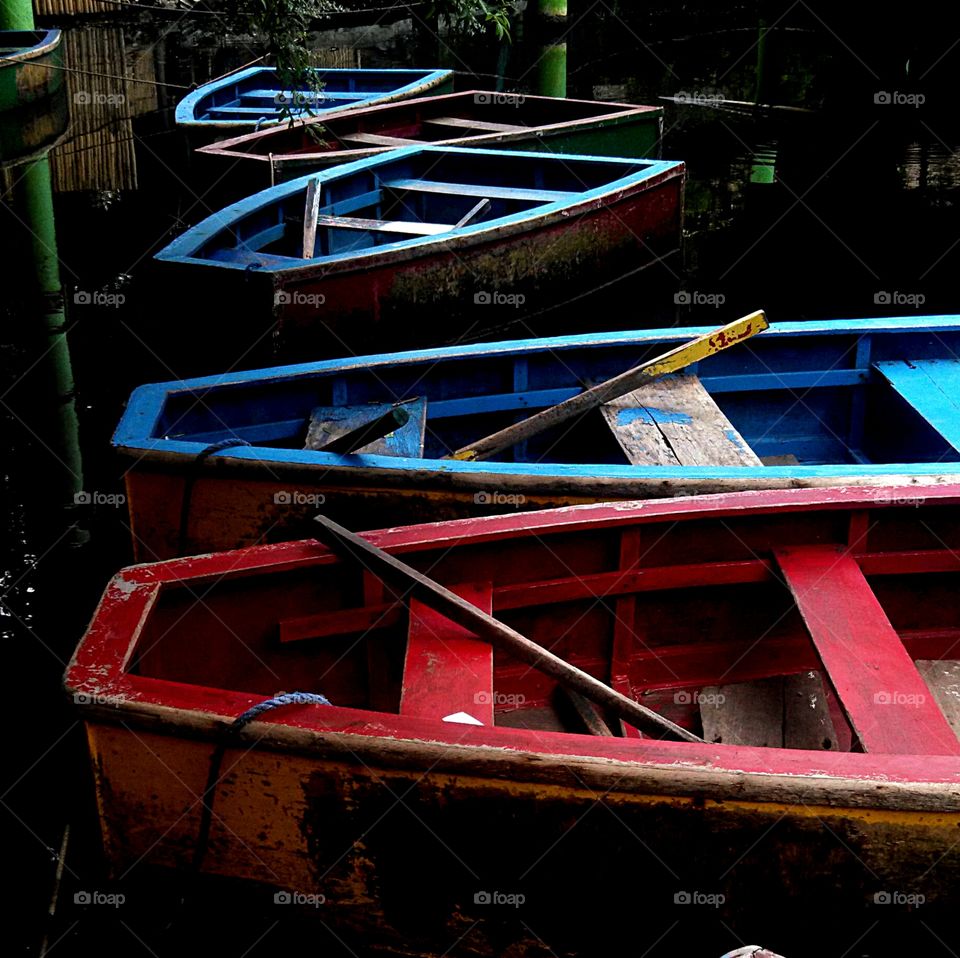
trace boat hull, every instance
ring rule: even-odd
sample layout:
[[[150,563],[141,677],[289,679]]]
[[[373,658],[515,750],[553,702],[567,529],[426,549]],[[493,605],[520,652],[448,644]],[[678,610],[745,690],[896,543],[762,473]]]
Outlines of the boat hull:
[[[62,36],[60,30],[40,31],[6,32],[8,37],[21,35],[35,37],[37,42],[17,54],[5,54],[11,58],[0,62],[0,112],[26,107],[46,99],[63,87],[64,82]],[[0,44],[4,41],[0,32]]]
[[[583,108],[594,107],[598,115],[577,117],[566,122],[537,122],[537,115],[513,117],[526,122],[526,130],[486,133],[426,141],[455,146],[632,158],[654,158],[659,156],[663,119],[662,109],[647,107],[632,107],[622,104],[583,103]],[[259,190],[344,163],[380,155],[392,148],[388,146],[302,152],[304,139],[294,128],[247,134],[200,148],[196,155],[207,166],[210,177],[228,178],[234,189]],[[476,106],[476,98],[505,96],[474,91],[392,105],[359,109],[321,125],[328,140],[343,139],[348,142],[351,133],[375,132],[387,128],[423,127],[429,116],[464,110],[463,101],[467,99],[466,109],[483,117],[483,105]],[[524,105],[532,102],[534,111],[539,98],[524,98]]]
[[[637,895],[651,914],[720,920],[751,928],[770,914],[800,918],[815,907],[848,916],[885,903],[920,902],[928,917],[951,908],[960,869],[960,757],[640,740],[508,726],[509,705],[498,706],[496,725],[466,725],[394,712],[332,706],[290,706],[225,742],[224,728],[262,696],[215,687],[170,671],[171,652],[146,660],[190,609],[177,603],[157,612],[165,590],[203,588],[203,606],[222,585],[232,606],[247,600],[265,622],[302,613],[331,580],[350,590],[354,581],[337,579],[329,553],[313,541],[129,569],[110,585],[68,673],[67,684],[81,710],[91,751],[107,858],[117,876],[142,863],[189,871],[201,828],[201,800],[216,746],[226,744],[203,867],[207,873],[245,880],[251,906],[282,918],[298,910],[368,944],[424,956],[442,955],[462,936],[460,954],[582,953],[635,932]],[[925,584],[905,588],[898,603],[881,580],[957,573],[960,488],[927,491],[887,486],[880,497],[853,490],[738,495],[627,507],[607,506],[370,533],[371,540],[451,586],[472,576],[491,579],[497,618],[514,613],[524,584],[558,593],[552,570],[560,568],[589,607],[613,598],[582,573],[603,567],[622,580],[623,539],[634,534],[660,552],[649,567],[680,574],[707,567],[695,588],[714,587],[717,605],[698,611],[716,624],[700,654],[671,658],[670,623],[634,651],[647,677],[634,694],[661,686],[698,689],[717,668],[730,683],[817,666],[798,617],[782,632],[722,657],[710,648],[743,640],[743,617],[722,611],[732,589],[763,580],[779,598],[781,587],[767,557],[785,544],[828,543],[850,550],[886,603],[912,658],[947,658],[957,637],[949,612],[922,621],[914,614]],[[567,646],[589,659],[589,609],[547,621],[546,633],[583,611],[581,630]],[[254,597],[259,577],[286,576],[268,616]],[[501,661],[497,695],[536,686]],[[534,596],[528,609],[572,599]],[[128,664],[140,642],[148,647],[135,670]],[[571,880],[594,872],[603,865],[604,882]],[[337,682],[329,676],[317,684],[336,698]],[[919,551],[902,553],[904,535]]]
[[[270,349],[270,361],[302,361],[311,357],[347,355],[452,342],[467,334],[475,337],[527,314],[541,312],[610,282],[646,271],[669,283],[675,275],[666,267],[679,255],[682,242],[683,172],[671,172],[643,182],[609,200],[589,202],[567,211],[437,243],[425,250],[399,248],[373,257],[278,272],[229,270],[170,262],[167,272],[180,275],[179,285],[197,285],[196,270],[202,270],[205,321],[218,314],[228,319],[230,334]],[[253,351],[245,356],[247,363],[257,358]]]

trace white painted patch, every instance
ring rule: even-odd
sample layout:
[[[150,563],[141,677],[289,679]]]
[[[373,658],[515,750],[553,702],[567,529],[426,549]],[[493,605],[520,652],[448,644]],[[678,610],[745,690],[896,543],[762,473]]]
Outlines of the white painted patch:
[[[464,712],[457,712],[444,717],[441,721],[459,724],[483,726],[483,723],[468,713]]]

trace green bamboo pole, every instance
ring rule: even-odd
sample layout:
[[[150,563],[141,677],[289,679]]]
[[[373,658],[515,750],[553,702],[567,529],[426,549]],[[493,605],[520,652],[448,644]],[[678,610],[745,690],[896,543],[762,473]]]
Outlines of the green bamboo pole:
[[[544,39],[538,63],[538,91],[540,95],[558,97],[567,97],[567,44],[564,38],[568,9],[567,0],[538,0],[538,13],[539,27]]]
[[[0,30],[35,30],[35,24],[32,4],[32,0],[0,0]]]
[[[28,232],[38,314],[32,318],[42,329],[41,362],[37,368],[46,379],[42,401],[48,405],[50,416],[44,417],[38,432],[59,460],[56,487],[62,494],[66,504],[74,504],[76,495],[83,490],[83,472],[71,358],[65,330],[66,322],[59,269],[49,160],[46,155],[16,170],[17,181],[14,190],[15,207]]]

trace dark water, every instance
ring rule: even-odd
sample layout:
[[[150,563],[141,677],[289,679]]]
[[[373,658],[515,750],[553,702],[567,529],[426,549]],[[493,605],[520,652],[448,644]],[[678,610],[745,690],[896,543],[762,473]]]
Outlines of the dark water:
[[[196,373],[193,355],[205,336],[200,315],[192,337],[166,335],[169,294],[150,257],[174,235],[235,196],[197,171],[186,138],[172,125],[172,106],[188,87],[258,57],[257,43],[232,36],[230,15],[180,11],[127,20],[114,16],[73,24],[68,52],[75,67],[159,84],[78,75],[70,78],[71,125],[51,155],[60,275],[65,291],[83,471],[69,458],[45,339],[38,327],[31,238],[13,186],[24,168],[12,167],[4,174],[0,232],[5,277],[0,340],[0,416],[4,462],[0,628],[7,680],[3,812],[12,890],[5,893],[17,919],[5,933],[10,952],[36,953],[46,928],[59,955],[104,947],[164,955],[180,949],[197,906],[176,912],[177,888],[133,882],[134,909],[106,915],[72,902],[78,890],[102,888],[84,743],[58,683],[109,573],[130,560],[125,511],[109,499],[122,491],[120,469],[107,444],[128,392],[141,382]],[[753,5],[641,7],[605,2],[576,10],[570,40],[569,95],[653,102],[662,95],[696,100],[753,100],[812,111],[741,111],[689,105],[669,105],[662,155],[688,161],[685,261],[521,324],[505,314],[508,335],[674,324],[717,324],[762,306],[774,320],[949,312],[957,306],[955,278],[960,262],[960,131],[951,107],[957,16],[932,9],[921,21],[890,22],[856,3],[841,13],[805,5],[760,10],[775,27],[764,49],[765,69],[758,75],[757,10]],[[373,28],[352,17],[314,38],[325,65],[448,65],[463,73],[458,85],[527,90],[536,82],[536,45],[527,29],[509,49],[475,37],[441,45],[411,22],[384,15]],[[629,947],[638,954],[675,954],[680,934],[708,956],[761,936],[787,956],[812,930],[771,917],[768,928],[736,928],[704,918],[696,931],[655,922]],[[902,931],[923,954],[952,954],[956,934],[899,914],[849,916],[824,955],[890,954]],[[252,920],[224,932],[226,953],[266,953],[297,940],[293,932]],[[57,920],[44,924],[63,827],[73,829]],[[219,345],[224,370],[237,361],[247,346],[228,338]],[[882,93],[925,98],[919,106],[874,101]],[[194,290],[177,290],[177,311],[189,317]],[[343,948],[324,931],[316,946],[339,953]],[[78,489],[100,499],[96,505],[73,504]],[[163,931],[167,915],[177,913],[180,929]]]

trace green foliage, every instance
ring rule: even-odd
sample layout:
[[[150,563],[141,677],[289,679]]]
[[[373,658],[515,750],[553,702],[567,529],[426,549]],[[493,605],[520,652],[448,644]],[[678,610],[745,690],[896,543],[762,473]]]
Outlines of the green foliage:
[[[436,0],[429,8],[429,16],[445,18],[452,27],[466,33],[475,34],[486,30],[492,26],[498,39],[510,40],[512,19],[516,12],[514,0]]]

